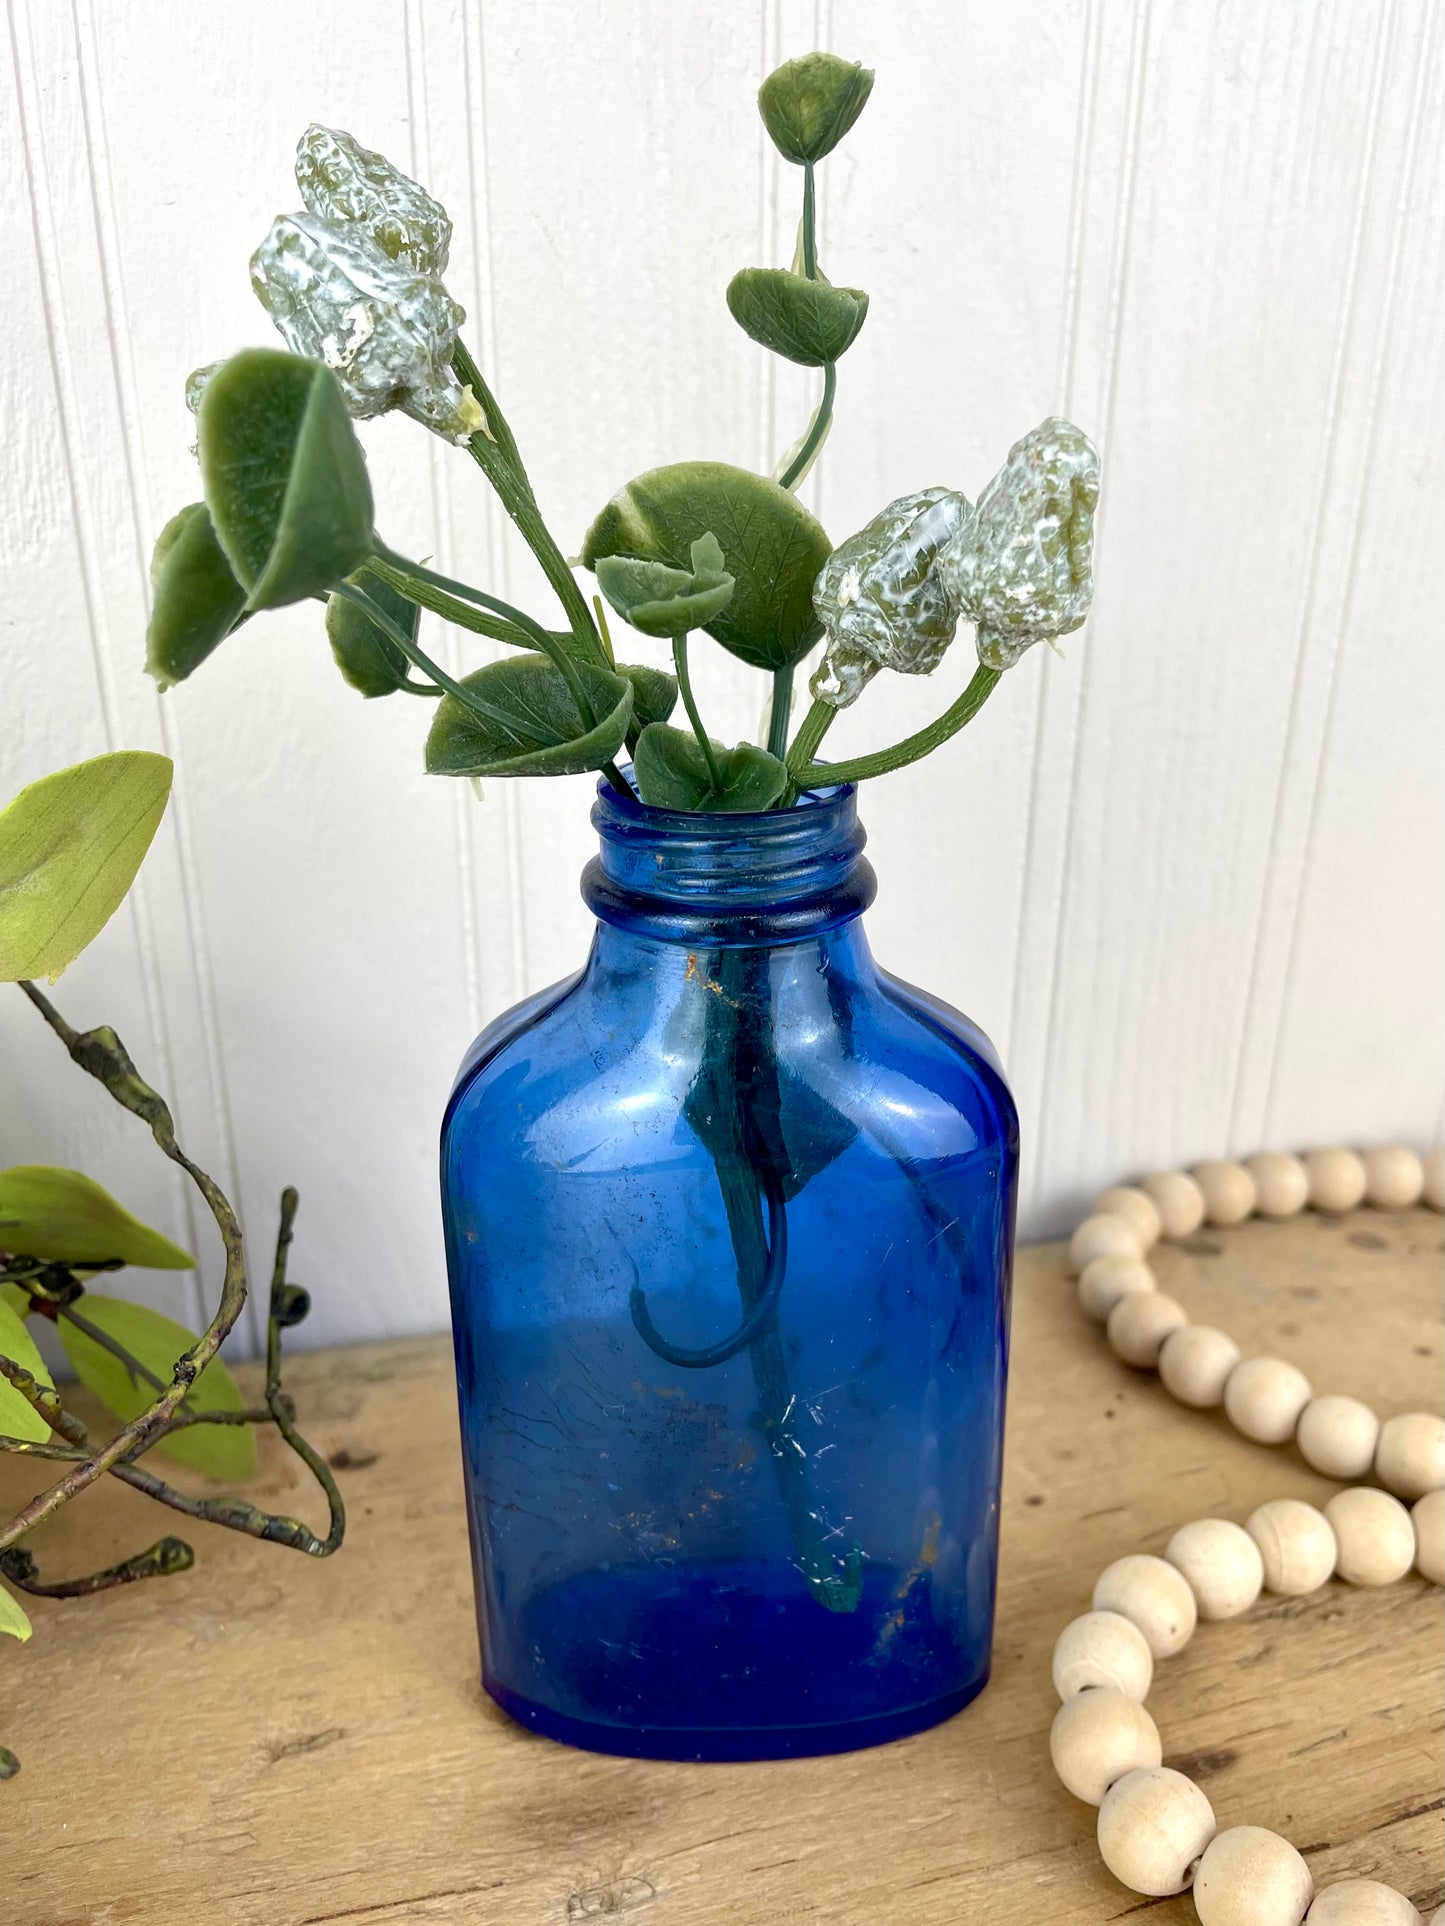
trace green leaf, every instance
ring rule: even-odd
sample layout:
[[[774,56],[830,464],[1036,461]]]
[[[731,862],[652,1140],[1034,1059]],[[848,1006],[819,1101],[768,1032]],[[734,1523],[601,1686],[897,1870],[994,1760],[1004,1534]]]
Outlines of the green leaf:
[[[59,771],[24,788],[0,815],[0,982],[43,976],[53,982],[95,937],[124,898],[158,827],[170,792],[173,768],[169,758],[144,751],[119,751]]]
[[[246,593],[248,611],[277,607],[326,591],[359,567],[373,546],[372,498],[363,455],[336,378],[322,364],[278,351],[257,348],[234,356],[217,370],[206,386],[198,415],[198,445],[206,500],[219,542]]]
[[[643,801],[652,807],[713,813],[754,813],[771,808],[780,798],[788,780],[785,765],[762,748],[744,742],[731,749],[713,744],[722,777],[722,789],[714,791],[707,760],[695,734],[655,722],[641,732],[634,753],[634,771]]]
[[[0,1354],[27,1370],[40,1384],[53,1389],[53,1380],[23,1320],[6,1300],[0,1300]],[[0,1377],[0,1435],[44,1442],[52,1438],[51,1426],[8,1379]]]
[[[28,1640],[32,1632],[31,1622],[17,1600],[4,1586],[0,1584],[0,1633],[8,1634],[22,1641]]]
[[[654,722],[665,722],[672,713],[678,698],[678,683],[673,674],[645,665],[617,664],[617,673],[632,683],[633,695],[631,723],[640,729]]]
[[[195,1343],[194,1335],[178,1322],[146,1307],[87,1291],[74,1308],[91,1323],[122,1346],[164,1385],[169,1385],[177,1359]],[[156,1389],[62,1315],[58,1321],[59,1337],[80,1381],[122,1422],[128,1422],[156,1401]],[[249,1425],[197,1425],[172,1434],[155,1447],[181,1463],[219,1478],[246,1479],[255,1469],[255,1446]],[[199,1411],[241,1410],[246,1402],[229,1371],[217,1358],[201,1372],[187,1397],[186,1408]]]
[[[150,1268],[187,1269],[195,1267],[193,1256],[134,1217],[92,1179],[74,1170],[44,1166],[15,1166],[0,1173],[0,1249],[83,1268],[113,1261]]]
[[[691,569],[676,568],[659,561],[623,556],[601,557],[596,566],[597,581],[610,605],[641,633],[660,638],[677,638],[705,625],[722,613],[732,599],[735,578],[724,569],[721,547],[710,531],[691,544]]]
[[[758,95],[759,110],[767,131],[784,157],[796,163],[815,162],[831,151],[852,127],[870,96],[875,77],[872,71],[828,53],[813,52],[783,64],[764,80]]]
[[[593,727],[581,716],[565,679],[549,659],[538,655],[520,655],[485,666],[462,679],[462,685],[486,708],[481,717],[450,693],[441,699],[426,744],[426,768],[431,773],[460,776],[561,775],[596,770],[615,756],[626,736],[632,710],[633,686],[628,678],[579,661],[574,666],[597,721]]]
[[[860,290],[838,287],[781,269],[750,268],[735,274],[725,294],[732,316],[750,337],[779,355],[806,366],[821,366],[837,361],[856,338],[868,311],[868,295]]]
[[[407,657],[355,602],[335,594],[327,600],[326,627],[334,657],[345,680],[367,698],[382,697],[396,692],[407,680],[410,664]],[[348,578],[382,609],[410,640],[415,640],[420,614],[420,607],[371,572],[362,571]]]
[[[188,677],[231,632],[247,620],[246,597],[215,534],[209,512],[203,502],[188,505],[167,523],[156,543],[151,564],[153,604],[146,640],[146,667],[163,691]]]
[[[823,529],[790,492],[759,475],[718,462],[688,462],[651,470],[627,484],[599,514],[586,536],[582,559],[593,570],[605,556],[630,556],[691,573],[691,545],[710,531],[720,543],[736,585],[729,606],[704,626],[733,655],[768,671],[796,664],[822,632],[811,603],[814,583],[831,549]]]

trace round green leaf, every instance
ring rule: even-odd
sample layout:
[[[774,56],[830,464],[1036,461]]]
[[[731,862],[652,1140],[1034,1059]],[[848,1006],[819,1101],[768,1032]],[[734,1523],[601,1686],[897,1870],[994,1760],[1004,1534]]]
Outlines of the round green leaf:
[[[672,713],[678,698],[678,683],[673,674],[645,665],[617,664],[617,673],[632,683],[633,701],[630,725],[640,729],[654,722],[665,722]]]
[[[0,1173],[0,1249],[81,1268],[115,1261],[149,1268],[188,1269],[196,1265],[193,1256],[134,1217],[92,1179],[74,1170],[44,1166],[15,1166]]]
[[[828,53],[813,52],[783,64],[766,78],[758,92],[759,111],[769,134],[784,157],[798,164],[815,162],[832,150],[856,121],[870,95],[875,77],[872,71]]]
[[[177,1359],[194,1345],[195,1336],[179,1323],[149,1308],[87,1291],[76,1303],[76,1311],[123,1347],[164,1386],[170,1383]],[[156,1389],[62,1314],[58,1321],[58,1334],[78,1378],[121,1422],[128,1422],[156,1401]],[[155,1448],[179,1462],[218,1478],[240,1480],[253,1475],[256,1448],[250,1425],[207,1425],[201,1424],[170,1434]],[[245,1408],[245,1400],[226,1366],[216,1358],[202,1371],[187,1397],[186,1408],[198,1411],[235,1411]]]
[[[763,749],[747,742],[730,749],[713,744],[722,779],[722,789],[714,790],[708,762],[694,733],[654,722],[641,732],[634,753],[634,772],[643,801],[652,807],[708,813],[754,813],[771,808],[781,797],[787,781],[786,765]]]
[[[741,270],[730,282],[725,296],[733,317],[751,338],[778,354],[803,365],[821,366],[837,361],[855,339],[867,314],[868,296],[860,290],[842,288],[781,269],[754,268]]]
[[[597,722],[592,726],[581,716],[565,679],[549,659],[540,655],[520,655],[488,665],[461,680],[485,712],[480,715],[449,693],[441,699],[426,744],[426,769],[432,773],[459,776],[563,775],[596,770],[615,756],[625,739],[632,711],[633,685],[627,677],[579,661],[574,666]]]
[[[154,550],[151,566],[153,602],[146,640],[146,668],[164,691],[187,677],[247,617],[245,591],[238,582],[218,541],[205,503],[194,503],[181,510],[163,529]]]
[[[658,638],[673,638],[704,627],[724,610],[733,596],[734,578],[727,573],[708,586],[700,585],[691,574],[657,563],[630,557],[603,557],[597,562],[597,580],[609,604],[641,633]]]
[[[811,603],[814,583],[831,549],[823,529],[792,494],[766,478],[719,462],[688,462],[651,470],[626,485],[600,513],[586,536],[582,560],[591,569],[608,556],[631,556],[691,573],[691,544],[710,532],[718,539],[736,585],[727,607],[704,626],[733,655],[768,671],[796,664],[822,632]]]
[[[169,758],[144,751],[122,751],[92,759],[45,777],[23,789],[0,815],[0,982],[45,976],[53,982],[102,929],[125,896],[159,825],[170,791],[173,769]]]
[[[238,580],[246,590],[248,611],[276,607],[324,592],[353,572],[371,550],[373,506],[365,461],[336,378],[320,363],[265,348],[236,354],[218,369],[206,386],[198,415],[198,444],[206,500],[218,539]]]
[[[23,1367],[43,1386],[53,1388],[53,1380],[23,1320],[7,1301],[0,1300],[0,1355]],[[0,1435],[45,1442],[52,1436],[50,1425],[8,1379],[0,1376]]]
[[[345,680],[365,697],[372,698],[393,694],[407,681],[410,662],[393,641],[373,622],[365,610],[347,598],[333,595],[327,600],[326,627],[334,658]],[[415,640],[420,612],[419,606],[373,574],[363,571],[350,578],[410,639]]]
[[[14,1637],[22,1641],[28,1640],[32,1632],[30,1620],[18,1601],[4,1586],[0,1584],[0,1632]],[[14,1776],[12,1771],[1,1776]]]

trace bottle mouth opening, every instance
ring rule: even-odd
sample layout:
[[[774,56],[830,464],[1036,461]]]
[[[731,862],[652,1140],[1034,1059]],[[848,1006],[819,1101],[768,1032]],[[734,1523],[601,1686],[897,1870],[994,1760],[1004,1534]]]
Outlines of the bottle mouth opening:
[[[639,798],[620,794],[606,776],[599,776],[596,790],[598,801],[593,812],[594,824],[602,831],[605,820],[617,819],[651,826],[659,833],[710,834],[721,837],[771,825],[794,825],[856,798],[856,785],[849,783],[816,787],[802,791],[793,803],[784,808],[752,812],[708,812],[673,810],[646,804]],[[630,781],[635,780],[631,763],[619,763],[620,772]]]

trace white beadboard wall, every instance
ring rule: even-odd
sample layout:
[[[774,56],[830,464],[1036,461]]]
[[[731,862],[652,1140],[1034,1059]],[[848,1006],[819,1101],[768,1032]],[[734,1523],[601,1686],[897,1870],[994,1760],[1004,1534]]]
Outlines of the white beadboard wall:
[[[869,788],[864,806],[883,887],[869,923],[880,958],[971,1011],[996,1038],[1019,1094],[1026,1136],[1025,1235],[1054,1231],[1105,1181],[1164,1161],[1339,1138],[1436,1140],[1445,1085],[1445,654],[1439,630],[1445,497],[1445,61],[1432,0],[730,0],[232,0],[11,0],[0,104],[5,322],[0,627],[3,790],[109,746],[153,746],[177,760],[176,799],[131,902],[55,992],[73,1021],[112,1021],[176,1106],[184,1140],[238,1200],[262,1267],[282,1184],[302,1189],[296,1274],[314,1290],[313,1343],[435,1328],[447,1317],[434,1176],[436,1126],[456,1059],[482,1021],[580,959],[589,927],[574,881],[589,849],[588,783],[449,785],[422,775],[420,704],[360,702],[338,682],[314,610],[260,620],[165,700],[140,671],[149,544],[168,513],[197,493],[181,380],[192,366],[271,336],[247,286],[246,259],[274,213],[295,205],[291,148],[311,119],[345,126],[430,182],[457,220],[451,281],[565,547],[628,475],[691,454],[767,468],[804,423],[813,378],[772,361],[733,327],[721,294],[736,267],[790,258],[800,177],[771,157],[753,110],[760,75],[816,43],[879,68],[873,102],[820,184],[824,265],[873,296],[868,324],[841,369],[838,427],[805,495],[838,540],[899,492],[939,481],[976,491],[1020,432],[1057,410],[1089,429],[1105,455],[1096,613],[1063,662],[1033,651],[973,727],[927,763]],[[206,1257],[199,1279],[136,1275],[128,1287],[189,1318],[216,1287],[215,1242],[180,1183],[10,991],[0,998],[0,1160],[75,1163]],[[545,609],[543,585],[468,461],[395,419],[366,430],[387,536]],[[838,752],[893,739],[951,700],[967,662],[953,659],[933,682],[885,677],[829,740]],[[751,734],[762,694],[750,671],[721,658],[701,678],[714,726]]]

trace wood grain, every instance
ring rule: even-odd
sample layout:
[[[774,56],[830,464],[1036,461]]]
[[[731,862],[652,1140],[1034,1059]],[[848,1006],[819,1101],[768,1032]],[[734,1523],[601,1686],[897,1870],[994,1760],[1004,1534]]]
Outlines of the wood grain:
[[[479,1692],[449,1358],[440,1340],[304,1356],[291,1373],[304,1423],[342,1469],[353,1521],[343,1553],[320,1566],[205,1531],[192,1575],[63,1607],[36,1601],[33,1643],[5,1655],[4,1734],[25,1765],[0,1794],[0,1869],[7,1926],[155,1926],[204,1916],[210,1926],[551,1926],[635,1914],[640,1926],[778,1926],[793,1921],[886,1926],[1093,1924],[1141,1914],[1166,1926],[1194,1920],[1188,1898],[1147,1904],[1112,1882],[1093,1848],[1092,1813],[1058,1788],[1047,1760],[1050,1646],[1106,1562],[1129,1549],[1158,1549],[1192,1515],[1244,1516],[1267,1496],[1323,1497],[1330,1488],[1293,1454],[1247,1445],[1222,1422],[1174,1407],[1151,1378],[1121,1368],[1078,1313],[1056,1247],[1023,1252],[1017,1279],[1000,1607],[993,1682],[967,1712],[922,1737],[839,1758],[737,1767],[625,1761],[572,1752],[514,1728]],[[1264,1600],[1241,1621],[1203,1627],[1184,1655],[1161,1666],[1151,1698],[1169,1759],[1199,1778],[1224,1824],[1261,1823],[1294,1839],[1319,1879],[1361,1874],[1391,1880],[1428,1908],[1441,1900],[1440,1598],[1416,1578],[1374,1595],[1332,1584],[1305,1600]],[[1419,1213],[1252,1225],[1159,1254],[1160,1279],[1198,1318],[1221,1322],[1250,1350],[1278,1350],[1299,1361],[1320,1388],[1353,1390],[1387,1411],[1438,1402],[1442,1357],[1440,1217]],[[157,1535],[157,1516],[127,1492],[105,1493],[57,1524],[43,1546],[58,1570],[94,1563]],[[290,1469],[268,1451],[257,1489],[270,1504],[305,1503]]]

